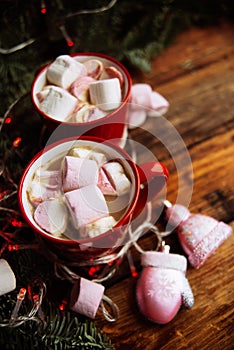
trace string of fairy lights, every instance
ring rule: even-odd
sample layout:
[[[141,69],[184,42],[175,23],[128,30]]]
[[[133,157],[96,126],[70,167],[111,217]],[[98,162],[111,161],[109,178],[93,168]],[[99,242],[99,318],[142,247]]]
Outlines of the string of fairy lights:
[[[69,19],[76,16],[86,14],[96,14],[104,12],[109,10],[116,4],[118,0],[111,0],[107,5],[96,8],[90,9],[85,9],[70,13],[64,16],[62,21],[63,23],[62,25],[58,25],[58,28],[61,32],[65,40],[66,40],[67,46],[71,47],[75,44],[74,43],[67,31],[64,23]],[[23,49],[29,46],[39,39],[40,38],[31,38],[27,40],[12,47],[7,49],[0,47],[0,54],[4,55],[8,55],[14,53]],[[46,0],[40,0],[40,10],[41,14],[45,15],[47,12]]]

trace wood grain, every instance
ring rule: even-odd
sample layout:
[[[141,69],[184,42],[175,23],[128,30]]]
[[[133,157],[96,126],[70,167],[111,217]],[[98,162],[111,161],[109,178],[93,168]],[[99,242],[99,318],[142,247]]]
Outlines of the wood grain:
[[[158,138],[148,132],[157,126],[157,118],[149,118],[143,127],[131,131],[132,138],[142,144],[167,166],[170,174],[167,191],[167,197],[171,202],[175,202],[179,191],[186,193],[187,187],[193,185],[189,208],[191,212],[209,215],[230,224],[234,229],[234,184],[233,180],[234,168],[233,161],[234,145],[234,25],[229,23],[223,23],[216,27],[202,28],[194,28],[180,35],[171,46],[152,62],[152,72],[148,74],[132,73],[134,83],[141,82],[148,83],[157,91],[167,98],[170,103],[170,108],[166,117],[181,137],[191,159],[192,173],[188,163],[184,165],[183,182],[178,189],[178,176],[175,162],[171,154]],[[116,349],[153,350],[190,349],[230,350],[234,348],[234,281],[233,277],[234,269],[233,251],[234,247],[234,238],[232,234],[217,250],[200,269],[188,268],[187,275],[194,294],[195,304],[191,310],[182,308],[173,320],[165,325],[154,324],[146,319],[140,314],[135,297],[137,278],[132,278],[126,258],[119,268],[117,277],[107,283],[106,293],[119,306],[120,316],[118,321],[110,324],[103,320],[102,314],[97,316],[97,324],[110,336]],[[165,240],[171,245],[172,252],[184,254],[178,242],[175,232]],[[145,249],[153,249],[154,242],[151,232],[141,239],[141,246]],[[183,153],[173,136],[170,140],[172,149],[177,149],[177,161],[183,162]],[[140,274],[140,254],[132,248],[133,257]],[[139,157],[140,161],[147,160],[148,154],[143,152]]]

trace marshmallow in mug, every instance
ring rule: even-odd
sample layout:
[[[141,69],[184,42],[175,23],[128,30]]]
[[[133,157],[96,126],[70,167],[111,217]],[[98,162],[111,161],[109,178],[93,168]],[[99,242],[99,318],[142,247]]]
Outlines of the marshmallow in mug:
[[[83,187],[93,184],[96,185],[98,181],[98,167],[97,163],[93,160],[88,159],[69,156],[64,157],[63,172],[63,177],[62,181],[63,191],[66,192],[74,190]]]
[[[91,103],[98,106],[105,111],[114,110],[112,109],[118,108],[121,102],[121,94],[120,83],[118,78],[111,78],[113,79],[98,80],[100,81],[92,82],[90,85],[90,95]]]
[[[51,198],[58,197],[61,193],[61,171],[59,170],[48,170],[43,167],[39,167],[41,168],[38,168],[34,175],[34,177],[29,186],[30,200],[33,205],[36,206],[43,201],[47,200]]]
[[[97,236],[111,229],[117,222],[121,218],[119,217],[120,208],[115,208],[112,212],[114,198],[119,198],[123,197],[123,201],[117,201],[117,205],[122,202],[125,208],[128,202],[126,198],[130,191],[131,183],[126,174],[123,166],[117,161],[112,161],[108,160],[105,154],[101,152],[93,151],[88,148],[82,147],[74,147],[64,156],[60,159],[58,167],[62,167],[62,170],[54,170],[37,168],[28,191],[28,196],[30,201],[34,207],[34,220],[42,229],[57,237],[74,239]],[[38,186],[41,186],[42,195],[35,200],[35,192],[38,192]],[[109,206],[108,200],[112,199]],[[55,192],[51,191],[51,185]],[[37,191],[33,190],[36,185]]]
[[[74,80],[75,80],[79,77],[85,76],[87,73],[85,66],[68,55],[62,55],[58,57],[57,57],[54,62],[50,65],[47,71],[47,78],[50,83],[60,87],[64,89],[68,89]]]
[[[59,87],[58,87],[53,86],[48,89],[48,93],[42,101],[40,105],[41,109],[47,114],[56,117],[56,119],[61,120],[62,120],[68,116],[72,113],[77,103],[77,99],[65,90]]]
[[[41,110],[50,116],[60,121],[68,121],[81,123],[98,119],[106,115],[106,113],[119,107],[122,101],[123,75],[116,67],[105,67],[101,61],[96,59],[90,59],[82,63],[67,55],[62,55],[57,57],[53,63],[47,68],[46,76],[48,84],[37,94]]]

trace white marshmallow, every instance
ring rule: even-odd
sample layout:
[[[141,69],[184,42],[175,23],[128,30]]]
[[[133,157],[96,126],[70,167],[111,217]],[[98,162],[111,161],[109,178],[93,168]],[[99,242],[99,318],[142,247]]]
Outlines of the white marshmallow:
[[[86,237],[88,236],[92,238],[97,236],[112,229],[112,227],[116,225],[117,222],[116,221],[113,217],[114,216],[108,216],[103,218],[102,218],[92,223],[86,225],[83,230],[80,230],[80,233],[82,237]]]
[[[74,109],[77,102],[77,99],[65,90],[61,88],[55,86],[50,88],[49,92],[41,103],[40,108],[43,112],[57,120],[62,121],[67,119]]]
[[[42,102],[48,94],[52,86],[53,88],[53,85],[46,85],[42,90],[38,92],[36,96],[37,96],[39,104],[40,103],[42,103]]]
[[[130,191],[131,183],[126,175],[123,166],[118,162],[113,162],[108,162],[107,163],[103,165],[103,168],[116,191],[119,196],[124,194]]]
[[[85,158],[96,161],[96,163],[99,165],[97,166],[102,166],[106,161],[106,157],[103,153],[94,151],[83,147],[75,147],[70,150],[69,155],[81,158]]]
[[[70,191],[79,188],[87,186],[93,184],[97,184],[98,180],[98,168],[97,163],[93,160],[88,159],[69,156],[64,157],[63,167],[62,184],[64,192]]]
[[[82,104],[78,110],[73,112],[71,116],[73,121],[80,123],[87,122],[89,117],[90,111],[87,105],[86,104]]]
[[[90,84],[90,97],[91,103],[97,106],[103,110],[106,111],[115,109],[119,107],[121,103],[121,90],[119,80],[118,78],[115,78],[111,79],[99,80]]]
[[[61,192],[60,189],[60,185],[61,179],[60,181],[61,174],[60,170],[49,171],[44,169],[40,167],[36,170],[35,175],[29,186],[28,191],[28,196],[31,203],[35,206],[36,206],[43,201],[48,199],[55,198],[59,196]]]
[[[62,88],[67,89],[78,77],[86,75],[87,73],[86,67],[81,63],[78,61],[67,55],[62,55],[57,57],[53,63],[48,67],[47,72],[47,78],[49,82],[49,83],[62,87]]]
[[[90,223],[91,223],[99,219],[109,215],[108,208],[104,196],[100,190],[96,185],[89,185],[76,190],[71,191],[64,194],[66,199],[73,218],[74,226],[79,229]]]
[[[72,112],[72,117],[75,121],[79,123],[84,122],[88,122],[94,120],[96,120],[105,116],[105,113],[95,106],[88,104],[84,104],[77,112],[73,113]]]
[[[95,106],[90,105],[90,110],[88,118],[88,122],[95,120],[97,120],[104,117],[107,113]]]
[[[44,230],[58,237],[63,233],[65,232],[67,226],[68,220],[68,213],[66,205],[61,201],[58,199],[54,199],[52,200],[48,200],[44,201],[38,205],[34,212],[34,219],[37,224]]]
[[[10,292],[13,291],[16,287],[16,279],[14,273],[11,268],[7,261],[4,259],[0,259],[0,296]]]
[[[43,184],[38,182],[37,180],[32,180],[30,186],[28,190],[28,196],[31,203],[35,206],[36,206],[43,201],[58,197],[60,194],[60,189],[51,188],[45,187],[47,186]]]

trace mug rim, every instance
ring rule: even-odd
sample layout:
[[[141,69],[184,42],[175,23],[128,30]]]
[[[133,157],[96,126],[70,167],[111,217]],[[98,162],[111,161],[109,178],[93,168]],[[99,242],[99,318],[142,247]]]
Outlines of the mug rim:
[[[102,53],[94,52],[82,52],[80,53],[75,53],[69,54],[70,57],[89,56],[100,57],[115,63],[116,65],[120,67],[126,76],[128,84],[126,95],[120,105],[120,106],[101,118],[87,122],[77,122],[61,121],[54,118],[43,112],[39,107],[34,98],[35,92],[34,93],[36,82],[37,84],[38,79],[48,68],[54,61],[53,60],[42,68],[39,72],[35,77],[32,83],[31,94],[31,99],[34,106],[36,110],[44,119],[48,119],[48,121],[55,123],[59,125],[62,124],[66,126],[74,126],[78,127],[83,125],[84,126],[95,126],[100,123],[104,122],[114,115],[119,112],[124,105],[129,102],[131,92],[132,84],[132,79],[129,72],[123,64],[116,59],[108,55]]]
[[[133,213],[139,198],[140,186],[140,177],[138,172],[137,167],[130,155],[123,149],[117,145],[112,143],[108,140],[94,136],[72,136],[54,142],[48,145],[44,148],[39,151],[29,162],[26,166],[23,172],[19,181],[18,191],[17,196],[20,210],[23,217],[30,227],[38,234],[51,241],[64,244],[73,245],[74,243],[80,245],[92,242],[93,243],[99,239],[109,235],[111,230],[109,230],[95,237],[83,238],[75,240],[71,239],[65,239],[57,237],[36,226],[33,219],[33,214],[32,219],[28,216],[23,203],[23,192],[27,195],[25,191],[23,191],[24,184],[28,174],[33,164],[43,156],[43,154],[58,146],[67,142],[83,140],[86,141],[96,142],[99,144],[104,142],[107,146],[113,149],[118,152],[122,156],[124,156],[124,160],[126,160],[130,166],[134,176],[135,182],[135,187],[131,202],[126,212],[117,223],[117,224],[112,227],[118,229],[125,225],[128,225],[131,220],[131,216]]]

